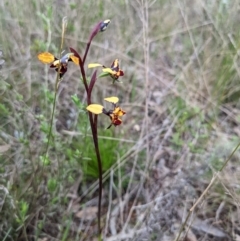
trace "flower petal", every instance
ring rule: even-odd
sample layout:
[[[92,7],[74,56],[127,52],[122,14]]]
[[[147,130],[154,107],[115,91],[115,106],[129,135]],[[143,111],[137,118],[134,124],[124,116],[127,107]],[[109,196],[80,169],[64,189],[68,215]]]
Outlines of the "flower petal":
[[[119,116],[120,117],[124,115],[125,114],[127,113],[119,107],[117,107],[113,110],[113,114]]]
[[[115,126],[120,125],[122,122],[122,120],[118,118],[114,119],[113,118],[112,122]]]
[[[70,59],[77,65],[79,65],[79,58],[75,56],[70,56]]]
[[[86,109],[91,112],[95,114],[101,114],[103,112],[103,108],[105,108],[101,105],[97,104],[92,104],[88,106],[87,107]]]
[[[106,97],[108,98],[104,98],[104,100],[109,102],[115,104],[119,101],[119,98],[117,97]]]
[[[90,63],[89,65],[88,63],[88,68],[102,67],[104,66],[98,63]]]
[[[48,52],[44,52],[39,54],[37,55],[39,56],[37,56],[39,60],[43,63],[48,64],[52,63],[55,59],[54,55]]]
[[[74,54],[74,56],[78,58],[80,63],[82,62],[81,56],[79,54],[76,50],[70,47],[70,51]]]
[[[58,60],[58,59],[54,61],[50,66],[50,68],[54,68],[60,66],[61,63],[60,60]]]
[[[116,71],[114,71],[110,68],[103,68],[103,70],[102,71],[106,73],[108,73],[112,75],[115,75],[116,73]]]
[[[62,64],[67,64],[69,60],[70,56],[68,52],[66,55],[65,53],[65,55],[61,57],[60,62]],[[72,53],[71,53],[72,55],[74,54]]]
[[[112,64],[111,66],[111,70],[112,69],[117,71],[119,68],[119,59],[115,59]]]
[[[118,76],[124,76],[124,72],[121,70],[120,69],[117,73]]]

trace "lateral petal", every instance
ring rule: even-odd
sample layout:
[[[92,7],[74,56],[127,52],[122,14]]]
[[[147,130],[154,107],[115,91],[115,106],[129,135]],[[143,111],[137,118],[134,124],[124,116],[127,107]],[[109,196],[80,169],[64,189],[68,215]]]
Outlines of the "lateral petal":
[[[104,100],[109,102],[115,104],[119,101],[119,98],[117,97],[113,97],[115,96],[111,97],[104,98]]]
[[[89,65],[88,63],[88,68],[102,67],[104,66],[98,63],[90,63]]]
[[[39,54],[37,55],[39,56],[37,56],[40,61],[45,64],[49,64],[53,62],[55,59],[54,55],[48,52],[44,52]]]
[[[91,112],[95,114],[101,114],[103,112],[103,108],[105,108],[101,105],[97,104],[92,104],[88,106],[87,107],[86,109]]]

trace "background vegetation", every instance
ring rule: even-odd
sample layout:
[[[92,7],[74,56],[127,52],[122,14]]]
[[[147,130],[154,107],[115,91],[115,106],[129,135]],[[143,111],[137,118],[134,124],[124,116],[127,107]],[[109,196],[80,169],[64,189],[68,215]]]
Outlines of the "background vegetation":
[[[97,166],[86,111],[86,97],[79,73],[79,69],[71,64],[60,86],[54,123],[54,139],[50,144],[49,159],[43,158],[52,109],[56,72],[38,61],[37,54],[46,51],[57,54],[60,43],[62,17],[67,16],[68,24],[64,45],[66,52],[70,46],[82,53],[93,26],[101,20],[112,19],[106,32],[98,34],[92,44],[87,62],[97,62],[109,65],[115,58],[119,58],[125,74],[122,84],[112,85],[111,79],[98,79],[93,94],[94,101],[101,104],[104,97],[114,95],[119,96],[122,108],[127,112],[121,126],[106,130],[110,120],[103,115],[99,119],[100,150],[104,169],[103,210],[102,219],[104,240],[175,240],[189,209],[200,195],[239,142],[240,104],[239,100],[240,88],[239,48],[240,44],[239,19],[240,4],[237,0],[204,1],[178,0],[108,0],[104,1],[62,0],[1,0],[0,5],[0,46],[5,62],[0,71],[0,240],[36,240],[40,241],[61,240],[97,240],[96,216],[97,212]],[[192,214],[181,236],[181,240],[240,240],[239,152],[236,152],[205,197]],[[75,105],[73,96],[77,96],[80,101]],[[89,70],[88,77],[93,73]]]

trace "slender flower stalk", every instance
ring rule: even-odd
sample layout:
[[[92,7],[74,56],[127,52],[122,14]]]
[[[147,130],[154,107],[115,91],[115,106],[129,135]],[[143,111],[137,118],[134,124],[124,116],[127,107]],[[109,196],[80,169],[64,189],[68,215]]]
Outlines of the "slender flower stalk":
[[[93,114],[90,112],[88,112],[91,130],[92,132],[93,139],[95,151],[98,164],[99,180],[99,189],[98,210],[98,230],[99,240],[101,240],[101,209],[102,189],[102,163],[99,148],[97,130],[97,116],[93,117]],[[87,95],[87,102],[89,106],[91,103],[91,92],[94,85],[96,81],[96,71],[93,75],[90,82],[90,84],[88,87],[84,65],[92,40],[97,34],[97,33],[101,31],[102,23],[103,22],[99,22],[95,27],[90,35],[89,40],[86,47],[83,59],[81,59],[81,58],[77,51],[72,48],[70,48],[71,52],[76,56],[79,58],[79,66],[83,82]]]
[[[98,23],[92,31],[89,38],[85,51],[82,64],[84,65],[89,49],[92,41],[95,36],[100,32],[102,32],[106,30],[108,25],[110,22],[109,18],[108,20],[105,20]]]
[[[86,47],[83,59],[81,59],[80,55],[74,49],[70,49],[73,54],[78,57],[79,61],[79,66],[83,82],[87,95],[87,101],[88,107],[92,105],[91,98],[91,93],[97,79],[97,71],[94,71],[91,80],[89,84],[87,82],[85,70],[84,66],[93,38],[100,32],[105,31],[107,27],[111,20],[106,20],[101,22],[100,22],[95,26],[90,35],[89,40]],[[103,182],[102,177],[103,173],[102,168],[102,164],[99,146],[97,128],[98,113],[95,113],[88,109],[89,120],[94,144],[94,147],[98,164],[99,182],[98,210],[98,239],[102,241],[101,229],[102,231],[101,224],[101,211],[102,189]],[[119,69],[118,59],[112,64],[111,68],[106,68],[105,66],[101,66],[106,70],[104,72],[111,76],[115,80],[117,80],[119,76],[123,76],[123,71]],[[118,116],[125,114],[123,110],[120,115],[120,110],[116,113],[115,109],[112,111],[107,112],[104,108],[101,108],[102,112],[109,116],[112,121],[111,125],[109,127],[113,124],[117,125]],[[114,106],[118,102],[118,98],[114,100]]]
[[[51,119],[50,124],[49,133],[47,137],[47,144],[45,153],[44,157],[44,161],[47,157],[48,151],[50,143],[50,140],[52,136],[52,131],[54,115],[56,107],[56,101],[59,84],[63,75],[66,71],[63,73],[61,73],[62,68],[61,65],[61,58],[59,57],[60,61],[59,60],[59,65],[57,64],[55,64],[57,67],[57,74],[55,84],[55,88],[54,99],[53,103]],[[61,55],[62,49],[63,47],[64,37],[67,25],[67,19],[65,16],[62,21],[62,31],[61,42],[59,50],[59,55],[60,57]],[[54,63],[52,64],[53,66],[54,64]]]

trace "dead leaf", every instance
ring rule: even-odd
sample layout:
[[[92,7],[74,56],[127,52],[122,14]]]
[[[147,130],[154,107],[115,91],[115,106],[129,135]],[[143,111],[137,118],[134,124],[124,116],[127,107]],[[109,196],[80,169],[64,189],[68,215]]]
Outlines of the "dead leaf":
[[[76,217],[86,220],[91,220],[95,218],[96,218],[97,213],[98,209],[97,207],[88,207],[84,209],[75,214]]]
[[[1,145],[0,148],[0,153],[4,153],[4,152],[8,151],[11,146],[8,144],[4,145]]]

